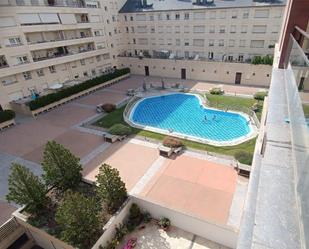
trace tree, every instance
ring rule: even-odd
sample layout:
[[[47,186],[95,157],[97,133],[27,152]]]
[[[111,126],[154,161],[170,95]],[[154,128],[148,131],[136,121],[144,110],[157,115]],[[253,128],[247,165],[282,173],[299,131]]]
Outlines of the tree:
[[[125,184],[122,180],[119,175],[119,171],[117,169],[113,168],[110,165],[104,164],[100,166],[99,170],[99,174],[96,176],[97,180],[98,189],[97,190],[99,196],[106,202],[108,210],[111,212],[115,212],[123,203],[126,199],[127,197],[127,193],[126,189]]]
[[[88,197],[78,192],[73,192],[69,189],[65,194],[63,199],[58,208],[56,212],[55,219],[57,223],[60,227],[61,231],[60,235],[62,240],[67,242],[76,247],[83,249],[90,248],[95,242],[100,234],[100,219],[99,221],[100,207],[96,199],[92,197]]]
[[[42,167],[44,172],[43,177],[47,185],[57,188],[61,190],[65,190],[75,188],[79,183],[81,181],[82,175],[81,173],[82,167],[79,161],[79,158],[75,157],[71,152],[62,145],[57,143],[54,141],[48,141],[45,147],[43,160]]]
[[[39,178],[39,177],[34,175],[29,169],[17,163],[13,163],[11,169],[11,173],[8,180],[9,193],[6,195],[6,199],[10,202],[12,201],[20,205],[26,205],[25,210],[32,214],[36,214],[44,210],[48,203],[49,199],[46,195],[47,192],[47,188]]]

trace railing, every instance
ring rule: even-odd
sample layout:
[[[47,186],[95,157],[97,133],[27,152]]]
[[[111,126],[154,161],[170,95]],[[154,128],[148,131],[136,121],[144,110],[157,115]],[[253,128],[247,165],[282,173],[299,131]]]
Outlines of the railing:
[[[83,0],[74,2],[69,0],[24,0],[10,0],[9,3],[10,6],[39,6],[58,7],[62,7],[81,8],[87,8],[87,6]],[[92,8],[99,8],[99,6],[97,5],[92,5],[91,9]]]
[[[93,37],[90,35],[88,36],[81,37],[67,38],[68,39],[62,38],[64,39],[59,38],[51,40],[47,40],[35,41],[28,42],[29,46],[31,44],[38,44],[50,42],[66,41],[70,40],[81,39]]]
[[[0,228],[0,244],[3,241],[19,227],[19,225],[14,218],[11,218],[3,224]]]
[[[138,100],[142,99],[142,96],[140,96],[136,95],[132,97],[128,102],[123,113],[123,117],[126,122],[130,122],[129,113],[130,115],[131,110],[134,105]]]

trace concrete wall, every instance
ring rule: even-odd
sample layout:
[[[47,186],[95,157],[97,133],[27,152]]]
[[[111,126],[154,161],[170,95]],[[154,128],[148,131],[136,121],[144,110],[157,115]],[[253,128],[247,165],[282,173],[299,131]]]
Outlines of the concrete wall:
[[[133,202],[143,209],[148,211],[154,218],[158,219],[162,217],[166,217],[170,219],[172,225],[184,230],[218,243],[225,246],[232,248],[236,248],[237,241],[238,237],[238,233],[231,228],[221,225],[216,224],[191,216],[187,214],[176,211],[152,202],[148,201],[135,197],[131,197],[132,201]]]
[[[132,74],[136,74],[145,75],[145,66],[149,67],[150,76],[158,76],[176,78],[181,78],[181,70],[182,68],[186,69],[186,79],[209,81],[223,83],[235,84],[236,73],[238,72],[242,74],[241,79],[241,85],[261,86],[268,87],[270,83],[272,67],[268,65],[257,65],[242,63],[212,62],[207,61],[181,60],[157,59],[151,59],[143,58],[143,59],[124,57],[120,57],[120,67],[129,67]]]

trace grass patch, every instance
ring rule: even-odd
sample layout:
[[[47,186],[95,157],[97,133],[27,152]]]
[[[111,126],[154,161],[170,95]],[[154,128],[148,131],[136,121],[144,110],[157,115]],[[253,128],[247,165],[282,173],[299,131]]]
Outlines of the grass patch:
[[[215,146],[196,142],[188,140],[181,139],[185,147],[200,150],[221,154],[232,156],[241,151],[245,151],[253,154],[256,142],[256,138],[255,138],[241,144],[233,146]],[[113,112],[106,115],[93,124],[95,125],[107,129],[113,125],[117,123],[128,125],[123,118],[123,113],[125,106],[120,108]],[[132,134],[145,137],[156,140],[161,141],[167,136],[165,135],[149,131],[139,129],[132,127]],[[224,103],[235,103],[236,101],[239,106],[241,102],[237,102],[238,98],[249,107],[251,103],[255,103],[255,99],[245,99],[237,97],[231,97],[227,96],[228,100]],[[217,97],[227,97],[225,96],[214,96]]]
[[[231,108],[231,110],[233,106],[237,106],[249,108],[250,109],[254,104],[259,102],[259,103],[263,104],[263,101],[259,101],[253,98],[246,98],[233,96],[219,95],[206,94],[206,96],[211,106],[223,109],[227,108]],[[256,112],[257,117],[259,120],[261,119],[262,109]]]
[[[305,105],[304,103],[303,108],[303,110],[306,117],[309,117],[309,105]]]

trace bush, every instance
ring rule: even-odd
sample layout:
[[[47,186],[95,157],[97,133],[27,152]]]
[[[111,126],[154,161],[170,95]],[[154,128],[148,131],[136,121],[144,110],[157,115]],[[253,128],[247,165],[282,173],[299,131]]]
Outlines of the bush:
[[[128,219],[126,224],[128,231],[132,232],[135,228],[141,224],[144,218],[144,216],[141,211],[137,204],[133,203],[131,207],[130,207]]]
[[[67,97],[71,96],[80,92],[101,84],[108,81],[126,74],[131,72],[129,68],[125,68],[123,69],[118,69],[114,71],[114,72],[107,75],[103,75],[86,81],[80,84],[69,87],[61,90],[55,93],[47,94],[29,102],[28,104],[31,111],[35,110]]]
[[[211,94],[216,95],[223,95],[224,93],[224,92],[221,88],[217,87],[215,87],[209,90],[210,95]]]
[[[257,102],[253,104],[251,108],[254,112],[261,112],[263,108],[263,103],[261,102]]]
[[[251,153],[244,151],[239,151],[235,153],[234,156],[236,160],[243,164],[250,165],[252,164],[253,155]]]
[[[268,92],[262,91],[258,92],[257,91],[254,95],[254,99],[259,100],[264,100],[264,99],[268,94]]]
[[[115,109],[116,111],[116,105],[115,105],[111,103],[107,103],[103,105],[102,108],[106,113],[110,113],[114,111]]]
[[[254,56],[252,60],[252,64],[258,65],[259,64],[272,65],[273,63],[273,57],[268,55],[267,55],[263,57],[259,56]]]
[[[125,135],[130,135],[132,133],[132,129],[129,127],[122,124],[116,124],[114,125],[108,129],[108,131],[110,134],[122,136]]]
[[[164,146],[172,148],[177,148],[183,146],[183,144],[181,140],[180,139],[168,136],[164,138],[163,143]]]
[[[158,223],[159,226],[165,230],[166,230],[170,227],[171,223],[169,219],[165,217],[164,217],[160,219]]]
[[[15,112],[12,110],[2,110],[4,111],[0,111],[0,123],[10,120],[14,118],[15,118]]]

